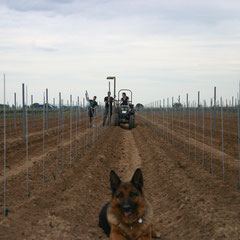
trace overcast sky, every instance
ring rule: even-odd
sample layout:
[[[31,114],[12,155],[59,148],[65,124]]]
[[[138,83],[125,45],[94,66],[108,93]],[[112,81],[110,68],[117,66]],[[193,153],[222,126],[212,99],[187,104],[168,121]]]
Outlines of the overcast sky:
[[[208,101],[213,94],[213,86],[217,87],[218,97],[229,98],[236,96],[240,77],[240,0],[227,0],[126,0],[0,0],[0,80],[2,86],[3,73],[6,73],[7,99],[12,104],[14,91],[16,92],[20,103],[22,82],[28,85],[29,94],[33,94],[35,103],[41,101],[44,89],[48,88],[50,100],[57,97],[60,91],[66,100],[71,93],[76,101],[77,95],[82,99],[86,89],[91,96],[97,95],[99,102],[103,100],[108,88],[107,76],[117,76],[117,88],[131,88],[134,93],[133,99],[135,103],[139,102],[146,103],[156,100],[181,95],[183,99],[188,92],[191,100],[196,100],[197,91],[201,91],[201,97]],[[3,95],[1,91],[0,96],[0,102],[3,102]]]

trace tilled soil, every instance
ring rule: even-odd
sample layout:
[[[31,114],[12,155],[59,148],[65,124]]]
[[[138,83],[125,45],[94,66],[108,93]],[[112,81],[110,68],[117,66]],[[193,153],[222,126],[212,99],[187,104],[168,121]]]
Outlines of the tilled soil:
[[[193,161],[171,144],[165,141],[149,127],[138,119],[136,128],[130,131],[127,126],[110,128],[91,146],[73,162],[72,168],[65,166],[64,172],[59,172],[55,180],[51,175],[55,168],[56,152],[49,152],[47,157],[46,172],[46,186],[42,187],[42,178],[41,157],[29,168],[30,176],[29,188],[31,193],[29,198],[25,197],[26,193],[25,173],[24,169],[9,177],[7,186],[8,192],[7,199],[9,211],[9,215],[5,218],[1,209],[0,226],[0,239],[107,239],[103,232],[98,226],[98,215],[102,207],[111,197],[109,174],[112,169],[124,180],[130,180],[136,168],[140,167],[143,171],[145,195],[152,204],[154,211],[154,226],[162,235],[162,239],[240,239],[240,205],[239,200],[240,194],[235,188],[231,187],[218,176],[207,171],[197,162]],[[67,149],[65,154],[69,154]]]

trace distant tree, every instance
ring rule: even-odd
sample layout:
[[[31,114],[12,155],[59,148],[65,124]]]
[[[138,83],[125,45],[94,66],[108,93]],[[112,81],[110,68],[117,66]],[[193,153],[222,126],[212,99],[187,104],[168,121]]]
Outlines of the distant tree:
[[[173,106],[173,108],[180,109],[178,108],[182,108],[182,104],[180,103],[174,103]]]
[[[39,103],[35,103],[30,106],[32,108],[38,108],[40,104]]]
[[[144,107],[141,103],[137,103],[139,104],[136,104],[136,110],[138,110],[138,111],[143,109]]]
[[[4,104],[0,104],[0,109],[3,109],[4,108]],[[5,108],[9,108],[9,105],[5,104]]]

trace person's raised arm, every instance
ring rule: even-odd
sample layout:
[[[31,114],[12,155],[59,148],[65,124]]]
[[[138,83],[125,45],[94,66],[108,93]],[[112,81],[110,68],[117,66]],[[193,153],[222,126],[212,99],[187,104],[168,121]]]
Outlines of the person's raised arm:
[[[89,98],[87,90],[86,89],[85,98],[86,96],[86,101],[88,101],[89,103]]]

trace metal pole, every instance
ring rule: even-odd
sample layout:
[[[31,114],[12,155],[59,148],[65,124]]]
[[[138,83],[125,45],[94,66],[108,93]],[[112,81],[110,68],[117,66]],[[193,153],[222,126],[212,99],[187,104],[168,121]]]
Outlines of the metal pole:
[[[72,95],[70,95],[70,159],[69,163],[71,169],[72,166]]]
[[[224,131],[223,127],[224,129],[223,120],[223,111],[222,96],[221,99],[221,119],[222,135],[222,176],[223,180],[225,179],[224,166]]]
[[[110,126],[111,125],[110,116],[111,118],[110,113],[110,103],[111,97],[112,96],[108,97],[108,124],[106,125]],[[109,93],[110,91],[110,80],[109,82]],[[104,116],[105,119],[107,116]],[[106,112],[106,109],[105,110]],[[106,122],[106,119],[105,120]]]
[[[15,131],[17,129],[16,120],[16,93],[14,93],[14,123]]]
[[[4,76],[3,82],[4,100],[4,216],[7,216],[8,214],[8,210],[6,206],[7,195],[6,188],[7,179],[6,168],[6,92],[5,77],[5,73]]]
[[[26,124],[25,119],[25,94],[24,90],[25,92],[24,82],[22,85],[22,104],[23,118],[23,139],[25,142],[25,122]]]
[[[26,85],[26,106],[27,104],[25,115],[26,113],[26,196],[29,197],[30,197],[29,186],[29,181],[28,166],[29,157],[28,154],[29,156],[28,149],[28,89]]]
[[[48,109],[49,111],[48,106],[48,89],[46,89],[46,113],[47,117],[46,115],[46,120],[47,134],[48,132],[48,126],[49,117],[49,113]]]
[[[239,157],[238,162],[238,188],[240,191],[240,96],[239,98],[240,94],[239,96],[240,92],[240,80],[239,82],[239,89],[238,100],[237,98],[238,102],[238,159]]]
[[[43,154],[42,169],[42,184],[44,188],[45,186],[45,93],[43,93],[44,97],[43,95]]]
[[[194,103],[195,107],[195,162],[197,159],[197,109],[196,102]]]
[[[205,100],[202,107],[202,114],[203,112],[202,116],[203,126],[202,129],[203,127],[203,144],[202,159],[202,166],[205,167]]]
[[[185,113],[184,115],[185,108],[184,110],[185,106],[185,105],[184,103],[182,110],[182,117],[183,121],[182,125],[183,129],[184,141],[184,155],[186,152],[186,141],[185,126],[185,115],[184,117]]]
[[[168,138],[169,132],[169,98],[167,98],[167,142],[169,138],[169,136]]]
[[[60,128],[61,128],[60,124],[62,124],[61,117],[61,93],[59,93],[59,104],[58,119],[58,131],[57,146],[56,162],[56,167],[55,178],[56,178],[58,174],[59,164],[59,151],[60,145],[59,147],[60,143]]]
[[[33,113],[33,95],[31,95],[31,104],[32,118],[32,122],[31,126],[33,129],[34,124]]]
[[[216,87],[214,87],[214,133],[216,133]]]
[[[191,140],[190,136],[191,132],[190,123],[190,118],[191,114],[190,109],[191,111],[191,106],[188,105],[188,115],[189,129],[189,158],[191,154],[191,150],[190,146],[191,148],[190,144],[190,140]]]
[[[210,129],[211,143],[211,158],[210,169],[210,173],[213,173],[213,151],[212,153],[213,148],[213,144],[212,131],[212,104],[213,106],[212,102],[212,98],[211,98],[210,113]]]
[[[173,128],[174,124],[174,107],[173,106],[174,102],[174,98],[172,96],[172,137],[171,135],[172,145],[173,143],[173,132],[174,126]]]
[[[116,97],[116,77],[114,77],[114,111],[115,113],[116,103],[115,105]]]
[[[200,123],[200,119],[199,121],[200,115],[199,117],[200,112],[199,114],[200,104],[200,91],[198,91],[198,130],[200,126],[199,127]]]
[[[61,124],[62,122],[62,174],[64,171],[64,103],[62,99],[62,111],[61,115],[62,119]]]

